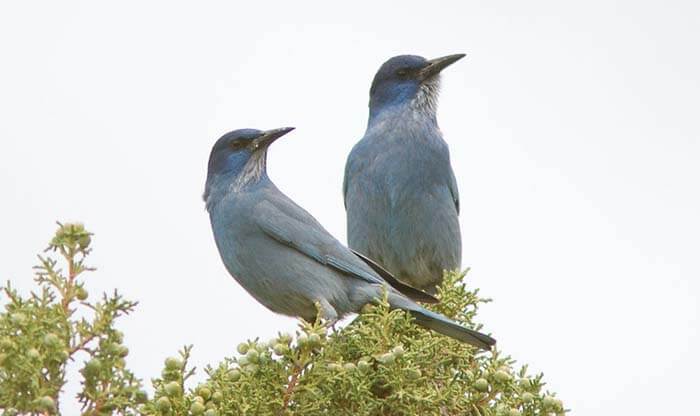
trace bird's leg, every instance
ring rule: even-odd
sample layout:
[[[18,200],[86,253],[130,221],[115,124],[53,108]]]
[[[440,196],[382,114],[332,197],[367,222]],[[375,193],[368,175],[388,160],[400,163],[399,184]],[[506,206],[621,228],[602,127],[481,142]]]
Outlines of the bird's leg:
[[[324,322],[324,326],[332,328],[335,332],[335,325],[339,319],[336,311],[330,303],[325,299],[318,299],[315,303],[318,312],[317,321],[321,318]]]

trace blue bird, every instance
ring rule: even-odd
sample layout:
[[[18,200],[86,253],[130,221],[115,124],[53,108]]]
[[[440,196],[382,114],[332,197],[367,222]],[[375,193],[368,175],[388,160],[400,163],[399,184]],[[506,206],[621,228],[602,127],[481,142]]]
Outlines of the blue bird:
[[[333,322],[350,313],[357,312],[366,304],[381,298],[386,289],[390,306],[411,312],[418,324],[472,345],[487,349],[496,342],[490,337],[463,327],[443,316],[423,308],[414,301],[436,301],[431,296],[400,283],[378,265],[365,257],[354,253],[329,234],[312,216],[280,191],[269,178],[266,169],[267,147],[278,138],[290,132],[292,127],[265,131],[246,129],[233,131],[220,138],[213,147],[210,156],[204,196],[218,250],[228,272],[259,302],[274,312],[313,321],[319,312],[322,318]]]
[[[375,76],[370,89],[369,120],[365,135],[353,148],[347,159],[343,189],[347,218],[347,231],[349,247],[373,259],[404,283],[432,294],[441,282],[444,270],[455,270],[461,268],[461,238],[458,216],[460,207],[457,183],[450,162],[449,149],[439,129],[436,116],[441,71],[466,55],[457,54],[429,60],[419,56],[407,55],[393,57],[383,64]]]

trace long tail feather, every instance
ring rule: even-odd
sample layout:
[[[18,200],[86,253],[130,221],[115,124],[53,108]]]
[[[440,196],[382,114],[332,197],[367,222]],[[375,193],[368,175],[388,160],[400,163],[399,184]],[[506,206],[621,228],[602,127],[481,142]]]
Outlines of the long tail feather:
[[[428,310],[415,303],[407,298],[397,294],[390,294],[389,299],[389,303],[394,307],[409,311],[414,318],[416,323],[424,327],[457,340],[477,347],[486,350],[490,350],[492,346],[496,344],[496,340],[489,336],[462,326],[442,315]]]

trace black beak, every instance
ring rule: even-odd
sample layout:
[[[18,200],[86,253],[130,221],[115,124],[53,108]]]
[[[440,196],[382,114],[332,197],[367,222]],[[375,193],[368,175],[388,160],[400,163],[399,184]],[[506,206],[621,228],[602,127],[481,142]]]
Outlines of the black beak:
[[[420,70],[420,75],[422,79],[427,79],[432,77],[438,74],[445,68],[466,56],[465,54],[454,54],[452,55],[444,56],[427,61],[427,66]]]
[[[254,147],[258,148],[262,146],[269,146],[273,142],[279,138],[294,130],[294,127],[282,127],[284,128],[279,128],[265,131],[257,138],[254,141]]]

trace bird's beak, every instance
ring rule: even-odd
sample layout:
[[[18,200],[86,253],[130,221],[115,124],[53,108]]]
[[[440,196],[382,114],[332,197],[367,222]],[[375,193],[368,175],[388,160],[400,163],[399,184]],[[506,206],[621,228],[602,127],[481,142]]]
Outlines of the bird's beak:
[[[454,54],[452,55],[444,56],[427,61],[427,66],[420,70],[421,79],[427,79],[432,77],[440,73],[443,69],[461,59],[467,55],[463,54]]]
[[[294,127],[282,127],[284,128],[279,128],[265,131],[257,138],[254,141],[254,146],[256,149],[262,146],[268,146],[277,139],[294,130]]]

